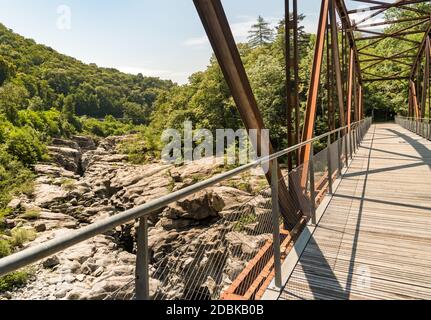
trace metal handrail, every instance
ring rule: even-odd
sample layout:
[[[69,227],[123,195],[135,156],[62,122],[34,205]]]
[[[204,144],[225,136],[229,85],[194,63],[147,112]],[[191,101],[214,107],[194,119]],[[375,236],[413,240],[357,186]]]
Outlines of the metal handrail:
[[[408,117],[400,116],[396,116],[396,118],[406,119],[412,121],[422,120],[431,121],[431,118],[424,118]]]
[[[48,257],[63,250],[127,223],[133,220],[146,218],[157,210],[186,197],[194,194],[216,184],[238,175],[239,174],[267,163],[297,150],[307,145],[341,132],[358,128],[363,123],[372,120],[367,118],[344,127],[332,131],[268,156],[260,158],[255,161],[203,181],[150,202],[118,214],[103,220],[70,232],[57,238],[0,259],[0,277]]]

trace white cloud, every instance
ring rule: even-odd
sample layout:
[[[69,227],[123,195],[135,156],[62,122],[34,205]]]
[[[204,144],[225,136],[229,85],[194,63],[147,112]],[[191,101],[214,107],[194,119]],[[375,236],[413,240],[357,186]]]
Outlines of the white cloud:
[[[207,36],[203,36],[201,37],[191,38],[185,41],[184,44],[184,45],[189,46],[198,46],[207,45],[209,42]]]
[[[116,69],[122,72],[130,74],[136,75],[140,73],[144,76],[155,77],[159,77],[162,79],[168,79],[181,84],[186,83],[190,72],[179,72],[170,70],[166,70],[152,69],[147,67],[135,66],[117,66]]]

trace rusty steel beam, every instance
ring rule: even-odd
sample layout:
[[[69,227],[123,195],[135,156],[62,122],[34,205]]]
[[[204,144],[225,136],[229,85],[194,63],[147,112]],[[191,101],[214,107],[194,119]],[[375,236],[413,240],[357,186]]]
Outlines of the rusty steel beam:
[[[383,13],[390,8],[383,8],[362,19],[354,24],[353,27],[356,27],[361,24]],[[395,2],[395,4],[403,2],[405,0],[399,0]]]
[[[381,64],[387,61],[391,61],[395,63],[404,65],[410,67],[411,65],[405,62],[397,60],[392,58],[393,59],[389,59],[379,60],[374,63],[371,64],[363,68],[362,67],[362,72],[363,72],[373,67]]]
[[[362,37],[358,37],[357,36],[356,41],[364,41],[378,39],[384,38],[388,38],[388,35],[380,32],[369,31],[361,29],[356,30],[359,32],[374,34],[374,36]],[[398,36],[412,35],[415,34],[423,33],[426,31],[422,30],[413,30],[415,31],[411,31],[401,32],[396,35]]]
[[[331,50],[334,39],[330,34],[331,26],[331,22],[328,16],[326,42],[327,43],[326,48],[326,65],[327,63],[326,72],[326,91],[328,108],[328,115],[327,113],[328,121],[328,127],[330,131],[336,130],[335,118],[335,114],[333,94],[333,75],[332,54]],[[330,12],[332,5],[332,0],[330,6]],[[335,41],[338,41],[338,38],[335,38]]]
[[[337,23],[336,10],[336,5],[335,0],[331,0],[330,16],[331,38],[337,40],[332,42],[332,63],[335,74],[336,81],[337,99],[338,97],[339,115],[340,127],[345,127],[345,111],[344,102],[343,85],[342,70],[341,72],[340,57],[338,39]]]
[[[412,100],[412,104],[414,112],[415,117],[418,121],[420,117],[420,113],[418,101],[416,92],[416,88],[415,84],[413,80],[410,80],[409,82],[411,94]]]
[[[350,131],[351,122],[352,104],[353,99],[354,75],[354,54],[353,49],[350,49],[349,58],[349,71],[348,82],[347,103],[347,122],[348,130]]]
[[[294,97],[295,113],[295,144],[299,144],[301,141],[300,118],[300,110],[299,87],[299,80],[300,82],[299,73],[299,63],[294,66],[294,91],[295,93]],[[298,15],[298,5],[297,0],[293,0],[293,36],[294,34],[293,40],[294,60],[299,62],[300,59],[299,54],[299,38],[298,22],[299,24]],[[297,165],[300,165],[300,149],[297,150],[296,157]]]
[[[377,10],[382,9],[397,8],[401,8],[405,9],[403,7],[408,5],[422,3],[425,1],[423,0],[412,0],[410,1],[406,1],[398,3],[380,3],[379,5],[370,7],[356,9],[350,10],[347,12],[350,14],[359,13]]]
[[[285,0],[285,18],[285,31],[285,52],[286,74],[287,102],[288,142],[289,146],[290,146],[300,143],[300,113],[299,90],[299,50],[298,27],[298,9],[297,0],[292,0],[293,4],[292,12],[290,4],[291,0]],[[288,168],[290,172],[293,168],[293,154],[290,154],[288,160]],[[296,166],[300,164],[299,149],[295,154]],[[292,15],[292,19],[290,19],[290,12]]]
[[[388,20],[380,22],[377,22],[369,24],[361,24],[361,29],[366,28],[373,27],[390,25],[402,23],[415,21],[422,20],[428,20],[431,18],[428,16],[422,16],[420,17],[406,18],[395,20]],[[354,31],[358,31],[359,28],[357,27],[353,27],[352,30]]]
[[[394,38],[408,42],[416,44],[420,44],[419,42],[401,37],[402,36],[397,36],[398,33],[406,31],[411,29],[426,22],[426,20],[422,21],[420,21],[412,25],[408,26],[396,31],[389,34],[387,34],[387,36],[376,40],[358,49],[359,52],[371,46],[373,46],[385,39],[388,38]]]
[[[214,51],[238,109],[242,120],[247,129],[257,129],[257,143],[253,146],[259,156],[266,153],[273,154],[273,149],[270,143],[269,150],[264,150],[264,146],[260,142],[263,135],[264,123],[247,76],[237,47],[225,13],[220,0],[194,0],[194,3]],[[290,195],[284,179],[279,180],[279,190],[280,206],[281,212],[285,221],[285,227],[289,230],[295,226],[300,218],[292,203]],[[269,164],[270,168],[266,174],[267,180],[271,183],[271,169],[272,164]],[[280,178],[282,176],[280,168],[278,169]]]
[[[359,52],[356,45],[355,37],[352,26],[349,16],[347,12],[347,8],[344,0],[335,0],[337,10],[347,35],[348,41],[349,46],[354,49],[355,57],[355,64],[358,77],[359,83],[362,83],[362,75],[360,70],[359,59]]]
[[[425,118],[426,103],[428,95],[428,87],[430,76],[430,52],[431,48],[430,43],[430,36],[426,37],[425,54],[425,62],[424,73],[423,82],[422,95],[421,104],[422,118]]]
[[[412,59],[416,57],[417,56],[410,55],[406,55],[404,56],[400,56],[396,58],[390,57],[371,58],[367,59],[361,59],[360,62],[363,63],[379,61],[391,60],[396,59]]]
[[[286,104],[287,120],[288,142],[288,147],[294,146],[293,127],[292,119],[293,109],[293,96],[294,94],[292,86],[291,68],[296,63],[292,63],[291,50],[291,33],[290,10],[290,0],[285,0],[285,59],[285,66],[286,88]],[[290,173],[293,169],[293,155],[291,152],[288,156],[288,170]]]
[[[431,20],[429,23],[426,31],[421,44],[417,53],[414,64],[413,63],[412,69],[410,74],[410,78],[413,79],[418,69],[420,64],[420,60],[422,55],[425,50],[426,44],[426,39],[428,38],[431,33]]]
[[[314,135],[315,121],[317,109],[317,103],[320,81],[324,51],[325,37],[327,26],[327,19],[329,11],[329,0],[322,0],[321,4],[315,49],[311,75],[309,92],[308,95],[302,141],[307,141],[313,138]],[[308,145],[302,149],[301,153],[302,163],[308,163],[311,155],[311,145]],[[301,186],[305,188],[308,177],[308,165],[305,165],[303,171],[301,182]]]
[[[403,76],[398,76],[400,77],[385,77],[370,79],[364,78],[363,81],[365,83],[378,82],[383,81],[387,81],[404,80],[408,80],[411,78],[407,76],[401,77]]]

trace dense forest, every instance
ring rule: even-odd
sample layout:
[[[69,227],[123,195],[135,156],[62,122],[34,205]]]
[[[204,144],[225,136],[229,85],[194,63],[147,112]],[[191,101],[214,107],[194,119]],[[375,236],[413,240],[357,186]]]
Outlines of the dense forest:
[[[25,38],[0,25],[0,232],[2,227],[3,217],[8,215],[7,205],[13,195],[19,193],[28,193],[32,191],[33,176],[32,165],[39,161],[48,160],[46,146],[52,137],[65,137],[75,134],[86,134],[98,136],[120,135],[139,131],[148,123],[155,106],[155,102],[163,92],[170,90],[175,85],[170,81],[164,81],[154,78],[124,74],[114,69],[100,68],[93,64],[88,65],[70,57],[58,53],[52,49]],[[0,257],[8,254],[4,242],[0,239]]]
[[[196,129],[241,128],[242,124],[230,92],[215,58],[211,58],[206,70],[191,75],[187,85],[179,85],[155,78],[125,74],[114,69],[100,68],[93,64],[88,65],[23,37],[0,25],[0,218],[8,214],[6,206],[14,193],[30,192],[33,177],[32,165],[47,158],[46,146],[52,137],[65,137],[75,134],[89,134],[103,137],[137,132],[136,138],[124,146],[133,161],[140,162],[157,157],[161,146],[160,137],[165,128],[182,128],[184,120],[192,120]],[[239,44],[239,49],[265,124],[270,131],[274,146],[278,149],[287,146],[284,57],[284,20],[274,29],[261,16],[251,30],[249,42]],[[399,114],[407,111],[407,82],[393,81],[382,83],[372,83],[366,87],[366,111],[369,115],[372,110],[389,110]],[[300,91],[301,109],[304,113],[307,97],[308,85],[314,50],[315,36],[306,33],[300,28]],[[409,43],[386,38],[378,44],[368,48],[366,52],[380,55],[390,55],[399,51]],[[316,126],[317,134],[327,130],[327,117],[325,107],[325,90],[321,90]],[[389,62],[371,69],[370,72],[391,74],[401,70]],[[387,18],[402,18],[416,13],[393,9],[387,11]],[[431,10],[430,4],[420,4],[422,10]],[[407,36],[418,41],[420,33]],[[326,83],[324,78],[326,65],[324,60],[322,83]],[[384,32],[395,32],[393,25]],[[405,27],[397,24],[396,28]]]

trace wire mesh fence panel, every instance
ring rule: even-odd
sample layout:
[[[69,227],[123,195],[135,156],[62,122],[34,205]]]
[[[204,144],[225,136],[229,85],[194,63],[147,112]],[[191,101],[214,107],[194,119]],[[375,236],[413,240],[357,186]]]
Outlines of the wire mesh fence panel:
[[[238,295],[245,295],[273,254],[272,232],[273,234],[271,189],[269,187],[257,193],[257,194],[238,208],[229,212],[224,212],[218,221],[207,227],[199,227],[192,230],[183,231],[190,234],[190,239],[168,254],[162,254],[159,259],[156,253],[151,264],[151,277],[155,287],[152,294],[155,300],[169,299],[197,300],[220,299],[225,292]],[[247,268],[247,274],[243,274]]]
[[[297,209],[302,212],[302,214],[309,217],[311,215],[310,208],[310,195],[309,172],[309,163],[307,162],[294,169],[294,170],[284,177],[286,181],[288,181],[289,188],[289,192],[295,197]]]
[[[340,162],[338,156],[339,158],[339,153],[338,155],[339,149],[339,143],[340,142],[336,141],[330,145],[328,152],[329,152],[330,162],[331,172],[330,176],[332,177],[332,180],[335,180],[338,176]]]
[[[328,148],[321,151],[313,157],[314,177],[315,185],[316,199],[318,202],[327,191],[329,182],[328,167]]]

